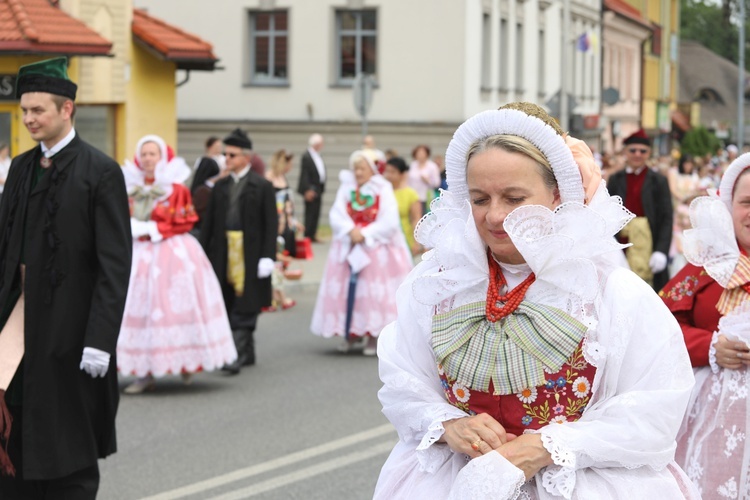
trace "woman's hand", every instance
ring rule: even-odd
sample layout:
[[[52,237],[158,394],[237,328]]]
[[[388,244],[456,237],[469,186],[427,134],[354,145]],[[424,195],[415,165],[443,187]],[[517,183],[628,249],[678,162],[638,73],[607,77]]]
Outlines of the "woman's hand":
[[[750,364],[750,350],[744,342],[728,340],[724,335],[719,335],[715,345],[716,355],[716,362],[720,367],[728,369],[739,369],[743,364],[747,365]]]
[[[358,244],[364,242],[365,239],[360,230],[358,227],[354,227],[349,233],[350,238],[353,244]]]
[[[505,432],[504,427],[488,414],[483,413],[473,416],[459,418],[443,422],[444,432],[439,442],[445,442],[454,452],[466,454],[473,459],[500,447],[517,436]]]
[[[553,464],[551,456],[542,443],[541,434],[524,434],[507,442],[495,450],[514,465],[523,471],[527,480],[534,476],[544,467]]]

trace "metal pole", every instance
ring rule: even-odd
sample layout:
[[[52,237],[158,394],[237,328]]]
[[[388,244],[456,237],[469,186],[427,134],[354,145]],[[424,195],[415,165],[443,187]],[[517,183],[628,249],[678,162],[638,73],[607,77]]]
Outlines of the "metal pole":
[[[561,80],[560,93],[560,126],[564,131],[568,131],[569,127],[569,110],[568,93],[569,89],[568,84],[568,72],[570,53],[569,47],[570,39],[570,20],[571,16],[570,7],[570,0],[563,0],[562,35],[562,51],[560,76]]]
[[[745,25],[746,13],[745,0],[739,0],[740,10],[739,43],[738,84],[738,108],[737,110],[738,116],[736,140],[739,151],[742,152],[744,141],[744,103],[745,99],[744,95],[745,87]]]

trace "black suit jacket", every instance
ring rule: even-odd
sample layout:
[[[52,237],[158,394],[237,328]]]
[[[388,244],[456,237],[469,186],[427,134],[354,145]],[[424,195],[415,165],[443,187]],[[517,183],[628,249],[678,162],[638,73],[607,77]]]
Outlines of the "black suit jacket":
[[[653,241],[652,251],[659,251],[668,257],[673,233],[673,210],[670,191],[666,177],[648,168],[641,193],[641,198],[645,215],[648,221]],[[607,186],[610,194],[620,196],[625,203],[626,199],[626,173],[624,169],[610,176]],[[668,269],[654,276],[654,289],[659,290],[668,280]]]
[[[23,428],[23,475],[26,480],[59,478],[96,464],[96,460],[116,451],[115,418],[119,397],[117,374],[116,349],[129,282],[132,246],[128,200],[122,172],[117,163],[77,137],[53,157],[53,164],[30,193],[31,178],[42,154],[39,146],[14,158],[0,205],[0,226],[5,231],[0,240],[0,304],[7,309],[20,289],[19,264],[25,260],[25,351],[20,370],[11,386],[22,385]],[[84,347],[97,348],[110,354],[110,365],[105,378],[93,378],[78,368]]]
[[[315,191],[320,195],[325,191],[325,182],[321,182],[320,176],[315,163],[309,151],[305,151],[301,158],[301,170],[298,187],[298,193],[304,195],[306,191],[311,189]]]
[[[258,262],[262,258],[270,258],[275,260],[278,222],[274,187],[270,182],[251,171],[239,198],[244,247],[245,275],[244,295],[235,299],[239,314],[254,314],[260,312],[262,307],[270,306],[272,301],[271,277],[259,279],[257,275]],[[199,239],[212,265],[223,288],[227,289],[228,244],[226,234],[226,218],[229,207],[229,188],[234,179],[230,175],[215,183],[202,223]]]

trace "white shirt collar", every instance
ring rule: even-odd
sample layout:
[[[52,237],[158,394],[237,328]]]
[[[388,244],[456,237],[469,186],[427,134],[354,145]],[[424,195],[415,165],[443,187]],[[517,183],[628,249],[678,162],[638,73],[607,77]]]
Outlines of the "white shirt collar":
[[[250,172],[251,168],[252,167],[248,164],[243,170],[238,173],[230,172],[230,176],[232,177],[235,183],[237,182],[244,177]]]
[[[47,148],[44,142],[40,143],[43,153],[46,158],[50,158],[56,154],[69,144],[75,137],[76,133],[74,128],[71,128],[68,134],[60,141],[51,148]]]
[[[626,167],[626,174],[632,174],[639,175],[646,167],[646,165],[644,165],[637,169],[633,169],[632,167]]]

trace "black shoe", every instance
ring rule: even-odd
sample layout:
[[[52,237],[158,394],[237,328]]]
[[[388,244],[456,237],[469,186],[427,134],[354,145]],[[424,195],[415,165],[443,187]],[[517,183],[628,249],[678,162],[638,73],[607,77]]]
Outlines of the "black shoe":
[[[241,367],[240,363],[237,361],[234,362],[229,364],[226,364],[220,369],[225,372],[229,375],[236,375],[240,373]]]

